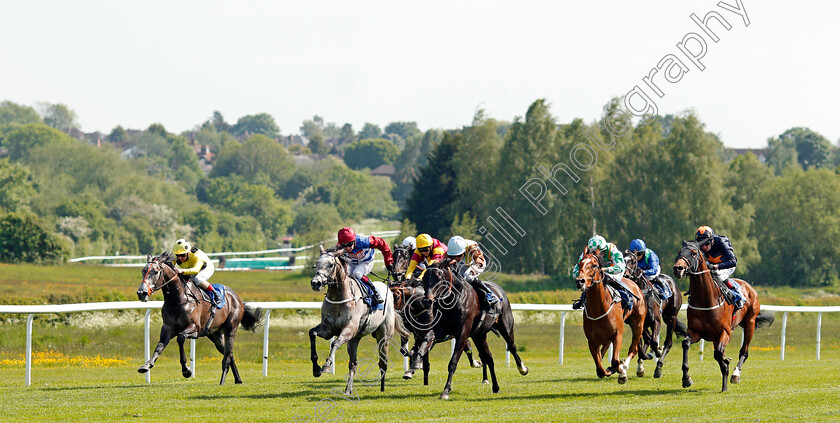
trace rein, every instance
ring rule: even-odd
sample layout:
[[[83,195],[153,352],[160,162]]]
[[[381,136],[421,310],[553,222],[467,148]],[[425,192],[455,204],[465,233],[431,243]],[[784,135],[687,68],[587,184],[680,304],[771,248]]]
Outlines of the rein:
[[[607,316],[612,310],[614,306],[615,302],[612,302],[610,306],[607,311],[603,314],[597,317],[593,318],[588,315],[587,309],[588,308],[584,307],[584,315],[589,319],[595,321],[599,320]]]
[[[356,297],[352,296],[348,298],[337,301],[330,300],[328,297],[328,293],[325,293],[324,301],[331,304],[338,305],[347,303],[353,301],[357,301],[363,298],[361,295]],[[336,275],[336,273],[342,273],[338,269],[332,276],[332,282],[329,281],[325,284],[328,286],[336,286],[340,284],[339,279],[340,275]],[[343,264],[337,256],[335,259],[338,262],[339,268],[343,268]],[[346,274],[344,278],[346,280]]]
[[[150,297],[155,291],[156,291],[161,289],[173,281],[179,278],[179,274],[176,272],[173,277],[172,277],[165,282],[159,286],[153,288],[152,286],[148,286],[148,283],[147,285],[149,290],[148,293]],[[163,269],[160,263],[156,262],[161,268],[161,272]],[[147,274],[148,276],[148,272],[147,270]],[[145,276],[144,279],[145,281]]]

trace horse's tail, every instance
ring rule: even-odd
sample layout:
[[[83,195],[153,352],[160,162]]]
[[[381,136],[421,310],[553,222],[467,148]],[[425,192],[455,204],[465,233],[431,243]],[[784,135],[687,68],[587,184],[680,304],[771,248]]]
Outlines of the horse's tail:
[[[406,327],[403,320],[401,313],[395,311],[395,321],[396,325],[395,326],[396,330],[401,336],[406,337],[410,336],[410,331]]]
[[[253,308],[245,304],[245,308],[241,324],[241,325],[245,330],[254,332],[259,329],[262,325],[263,315],[261,308]]]
[[[675,325],[674,332],[677,336],[682,337],[684,338],[688,336],[686,324],[681,321],[678,319],[676,319],[676,323]]]
[[[765,326],[769,326],[775,321],[775,316],[770,312],[760,312],[756,317],[756,321],[755,328],[757,329]]]

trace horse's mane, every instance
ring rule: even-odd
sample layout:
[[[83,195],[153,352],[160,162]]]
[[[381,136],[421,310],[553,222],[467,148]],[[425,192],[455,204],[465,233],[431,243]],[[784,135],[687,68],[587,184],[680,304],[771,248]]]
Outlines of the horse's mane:
[[[340,245],[336,245],[329,248],[325,249],[325,252],[328,253],[333,253],[343,249]]]
[[[161,254],[154,257],[156,259],[161,262],[170,266],[170,267],[174,267],[174,265],[175,255],[169,250],[164,250]]]

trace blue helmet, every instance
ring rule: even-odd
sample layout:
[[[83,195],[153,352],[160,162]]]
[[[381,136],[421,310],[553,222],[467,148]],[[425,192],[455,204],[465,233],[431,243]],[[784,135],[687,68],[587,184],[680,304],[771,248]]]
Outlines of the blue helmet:
[[[630,243],[629,248],[631,252],[635,253],[646,250],[646,245],[642,239],[635,239]]]

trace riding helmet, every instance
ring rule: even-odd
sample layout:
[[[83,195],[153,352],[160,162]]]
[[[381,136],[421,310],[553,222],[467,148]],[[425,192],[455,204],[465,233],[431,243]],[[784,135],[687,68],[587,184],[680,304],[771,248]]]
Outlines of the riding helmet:
[[[467,241],[463,237],[459,236],[452,236],[448,242],[447,249],[447,256],[457,256],[462,254],[465,252],[467,245]]]
[[[415,237],[411,236],[408,236],[403,240],[401,245],[404,246],[410,247],[412,249],[416,249],[416,241]]]
[[[712,241],[713,237],[715,236],[714,232],[711,227],[705,226],[700,226],[697,230],[695,236],[695,241],[701,244],[705,244]]]
[[[420,234],[416,239],[416,245],[417,249],[428,247],[432,246],[433,241],[431,236],[427,234]]]
[[[596,236],[591,237],[588,242],[588,246],[589,250],[602,250],[606,249],[607,245],[606,241],[603,237],[599,235],[594,235]]]
[[[646,245],[642,239],[635,239],[630,243],[629,248],[631,252],[635,253],[646,250]]]
[[[338,231],[337,239],[339,243],[344,244],[354,242],[356,235],[353,229],[349,227],[344,227]]]
[[[178,239],[175,243],[172,249],[173,253],[177,255],[190,253],[192,247],[189,242],[184,239]]]

